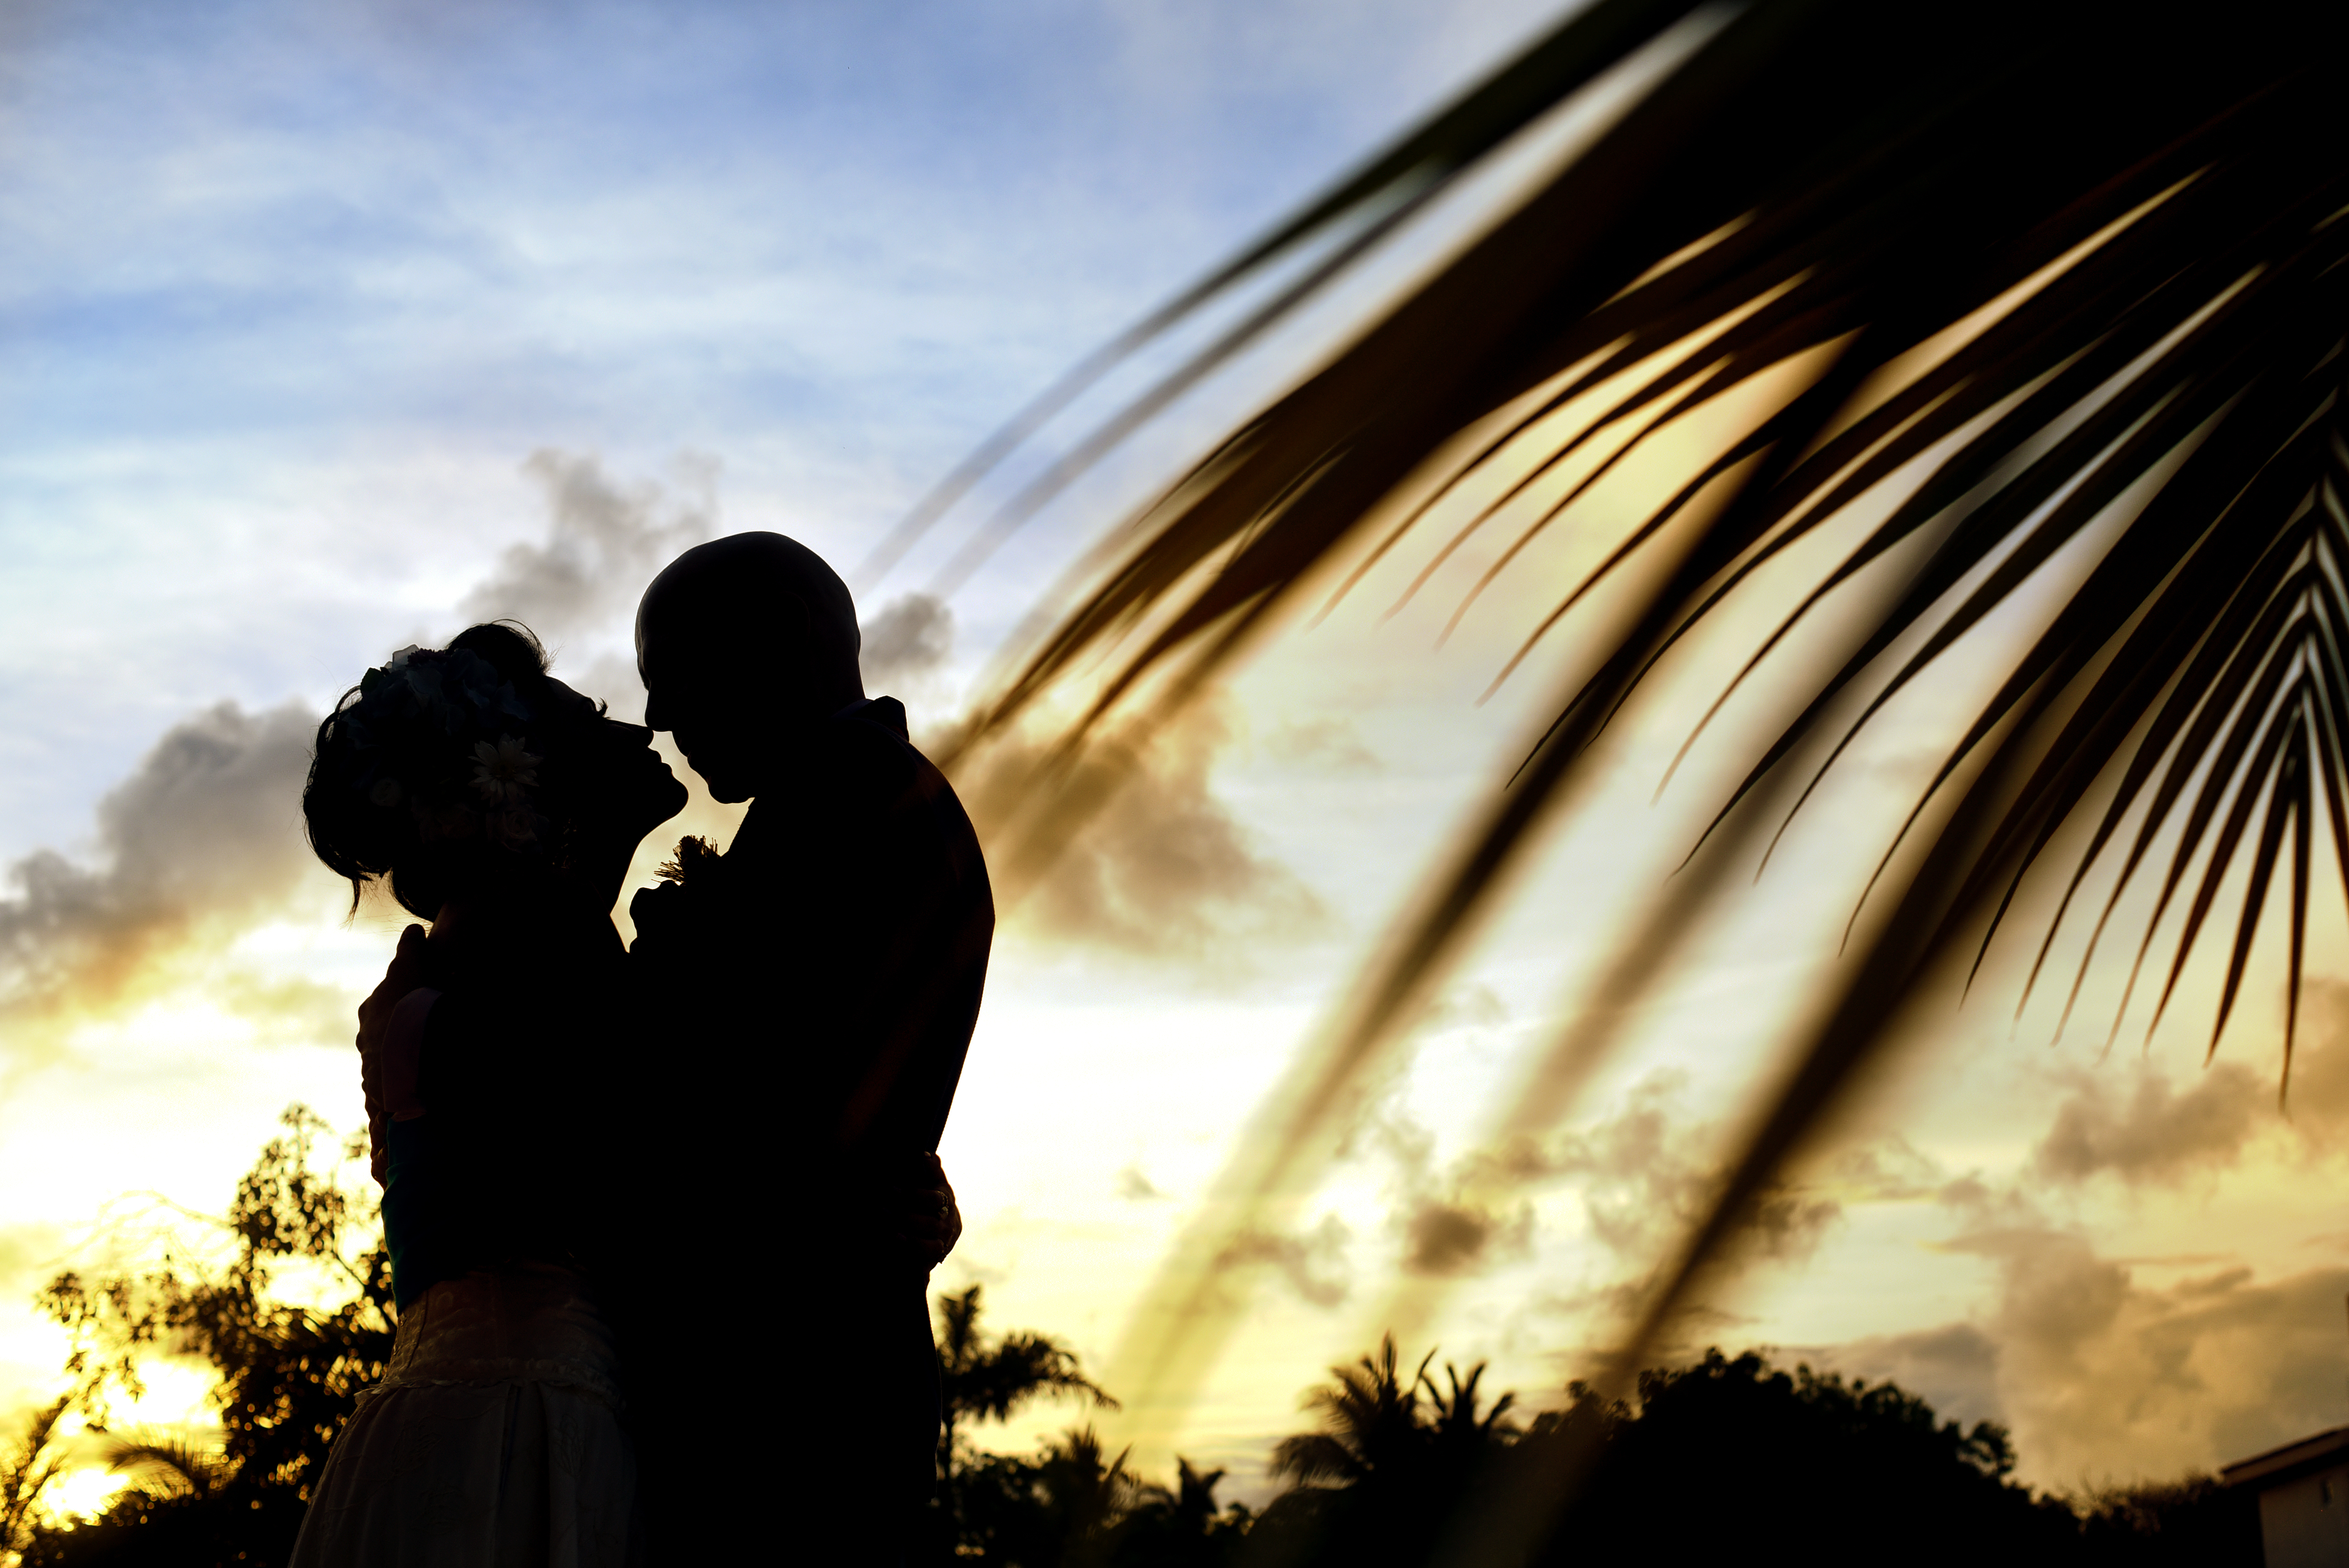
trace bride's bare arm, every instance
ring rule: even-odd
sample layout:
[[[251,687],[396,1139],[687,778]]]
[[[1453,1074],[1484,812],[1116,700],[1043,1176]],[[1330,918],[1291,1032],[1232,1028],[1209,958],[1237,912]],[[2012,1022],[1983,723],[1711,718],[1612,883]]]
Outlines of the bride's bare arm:
[[[388,1175],[385,1129],[393,1114],[412,1097],[416,1066],[412,1057],[407,1064],[402,1085],[393,1085],[385,1081],[392,1069],[386,1049],[389,1028],[402,1001],[424,984],[427,933],[423,926],[411,924],[404,930],[382,981],[359,1006],[356,1044],[361,1057],[362,1084],[370,1133],[371,1171],[379,1184]]]

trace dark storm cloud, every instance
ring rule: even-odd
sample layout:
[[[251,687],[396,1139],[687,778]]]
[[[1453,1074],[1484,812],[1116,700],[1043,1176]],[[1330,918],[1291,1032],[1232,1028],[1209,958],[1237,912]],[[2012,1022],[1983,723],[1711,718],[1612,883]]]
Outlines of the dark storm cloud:
[[[247,925],[282,905],[313,861],[302,836],[298,801],[317,717],[295,702],[258,714],[225,701],[174,726],[98,807],[99,865],[90,869],[46,848],[15,863],[6,873],[16,896],[0,902],[0,1006],[19,1019],[53,1013],[62,1003],[100,1008],[128,994],[157,964],[209,935]]]
[[[688,459],[679,464],[693,497],[677,501],[660,485],[647,482],[625,487],[606,476],[596,458],[542,448],[523,467],[544,489],[551,526],[544,545],[515,544],[504,552],[492,576],[460,602],[458,613],[469,622],[508,618],[522,620],[551,644],[628,617],[651,577],[679,552],[711,536],[717,519],[714,460]]]

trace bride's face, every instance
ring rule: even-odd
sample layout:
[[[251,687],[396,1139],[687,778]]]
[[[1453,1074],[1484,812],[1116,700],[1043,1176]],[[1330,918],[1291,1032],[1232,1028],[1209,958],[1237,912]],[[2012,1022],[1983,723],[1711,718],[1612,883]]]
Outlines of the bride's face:
[[[595,713],[593,702],[556,680],[549,680],[556,702],[568,709],[575,726],[564,736],[566,755],[560,759],[574,780],[574,798],[585,819],[602,833],[625,839],[628,847],[684,808],[688,792],[652,744],[654,731]]]

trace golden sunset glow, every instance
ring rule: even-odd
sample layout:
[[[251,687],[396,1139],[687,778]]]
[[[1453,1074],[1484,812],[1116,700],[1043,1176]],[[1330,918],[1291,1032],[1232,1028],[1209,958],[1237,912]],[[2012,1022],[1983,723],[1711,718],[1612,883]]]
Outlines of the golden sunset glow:
[[[1349,323],[1483,234],[1719,19],[1645,57],[1400,237],[1352,292],[1252,344],[1033,510],[1021,499],[1134,389],[1115,378],[1047,424],[873,581],[854,576],[929,487],[1050,380],[1550,19],[1552,6],[1044,6],[981,23],[947,6],[905,30],[850,9],[766,14],[754,6],[649,33],[624,7],[576,23],[535,5],[462,16],[379,0],[296,17],[273,3],[188,33],[79,15],[5,24],[24,77],[1,153],[22,417],[0,439],[0,1415],[17,1421],[66,1389],[71,1336],[36,1303],[48,1282],[165,1255],[203,1269],[216,1216],[290,1104],[363,1131],[354,1015],[409,918],[386,898],[352,908],[311,853],[298,804],[318,717],[372,664],[480,618],[526,621],[555,653],[554,675],[631,718],[643,712],[631,639],[636,597],[682,549],[742,529],[802,539],[854,581],[868,691],[904,699],[916,742],[946,760],[989,856],[1000,914],[985,1006],[941,1152],[968,1227],[933,1291],[986,1286],[987,1321],[1063,1339],[1123,1406],[1040,1403],[972,1435],[1024,1452],[1080,1418],[1149,1475],[1228,1469],[1225,1497],[1268,1499],[1302,1390],[1391,1333],[1542,1410],[1611,1360],[1711,1204],[1914,863],[1900,834],[1959,737],[2151,493],[2136,486],[2034,570],[1918,680],[1888,700],[1804,794],[1878,686],[1865,682],[1714,832],[1756,758],[1939,545],[1930,532],[1855,571],[1780,638],[1790,609],[1826,579],[1961,440],[1952,436],[1759,566],[1657,662],[1469,916],[1387,988],[1566,704],[1755,461],[1738,443],[1830,375],[1842,340],[1781,358],[1682,412],[1658,403],[1551,460],[1649,377],[1727,361],[1719,341],[1799,278],[1545,410],[1600,354],[1548,375],[1381,494],[1368,520],[1211,663],[1196,640],[1118,684],[1233,563],[1238,545],[1203,554],[1066,667],[1035,672],[1056,618],[1114,579],[1224,470],[1171,478],[1349,343]],[[1898,1381],[1947,1417],[2010,1428],[2023,1481],[2074,1491],[2215,1468],[2349,1419],[2349,893],[2320,833],[2288,1097],[2282,1089],[2289,887],[2266,893],[2240,995],[2213,1053],[2243,857],[2163,1002],[2193,888],[2165,905],[2149,944],[2173,824],[2108,911],[2124,852],[2107,849],[2067,904],[2091,824],[2070,820],[2022,886],[1978,971],[1942,962],[1897,1012],[1890,1043],[1700,1273],[1645,1365],[1711,1346]],[[1874,377],[1816,447],[2176,200],[2182,180]],[[105,1425],[160,1434],[217,1433],[204,1369],[167,1360]],[[91,1514],[127,1483],[78,1414],[47,1517]],[[662,752],[693,792],[633,866],[642,888],[684,834],[724,845],[743,818]],[[745,1234],[814,1279],[823,1260],[795,1254],[794,1193],[742,1194]],[[717,1075],[685,1038],[645,1042],[647,1071]],[[322,1306],[352,1297],[331,1272],[287,1269],[280,1292]],[[1611,563],[1684,486],[1692,493],[1642,551]],[[1912,628],[1871,669],[1877,682],[1940,624]],[[1137,383],[1199,343],[1145,346]],[[889,57],[868,81],[813,58]]]

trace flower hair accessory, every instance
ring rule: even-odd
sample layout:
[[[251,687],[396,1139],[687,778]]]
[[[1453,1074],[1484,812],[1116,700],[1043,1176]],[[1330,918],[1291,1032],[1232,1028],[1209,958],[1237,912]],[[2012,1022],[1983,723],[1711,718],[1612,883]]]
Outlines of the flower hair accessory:
[[[426,842],[477,839],[514,852],[541,847],[551,826],[531,805],[544,757],[531,752],[527,729],[536,713],[491,662],[468,649],[429,650],[409,646],[362,676],[357,701],[337,715],[360,763],[351,784],[378,810],[407,810]]]
[[[492,805],[518,805],[527,800],[529,789],[536,784],[535,768],[543,759],[526,751],[526,738],[521,742],[502,732],[496,742],[480,742],[472,748],[476,763],[471,784],[483,800]]]

